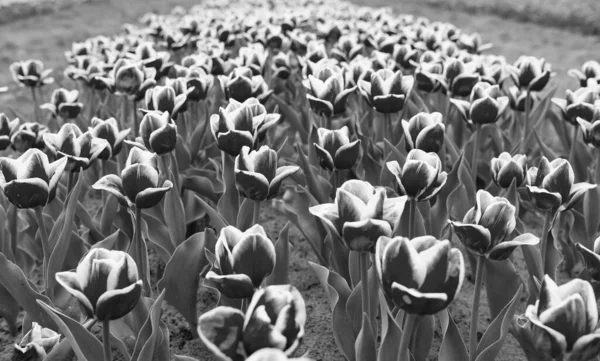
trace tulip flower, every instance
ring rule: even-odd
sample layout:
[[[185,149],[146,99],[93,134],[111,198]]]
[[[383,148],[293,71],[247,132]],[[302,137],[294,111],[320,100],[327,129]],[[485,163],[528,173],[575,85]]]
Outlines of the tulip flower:
[[[323,68],[313,75],[309,75],[305,85],[308,89],[307,98],[312,109],[316,113],[329,117],[336,115],[343,114],[346,109],[346,103],[349,95],[353,93],[356,87],[347,87],[342,70],[336,66],[332,66]]]
[[[154,110],[162,112],[168,112],[174,119],[182,111],[187,101],[187,94],[185,93],[177,95],[174,88],[168,85],[166,86],[157,86],[146,91],[145,96],[145,103],[148,110],[152,111]]]
[[[515,65],[508,68],[509,72],[515,83],[521,88],[530,91],[542,91],[548,83],[552,75],[550,65],[543,59],[539,59],[532,56],[522,56],[513,64]]]
[[[457,107],[463,118],[473,124],[478,125],[494,123],[501,117],[508,105],[508,97],[501,95],[499,85],[491,85],[486,82],[479,82],[474,86],[468,101],[453,99],[451,100]]]
[[[258,75],[253,75],[251,69],[246,67],[239,67],[234,69],[225,83],[224,87],[228,98],[233,99],[240,102],[244,102],[250,98],[255,98],[264,104],[271,94],[273,90],[269,90],[262,76]]]
[[[69,91],[63,88],[53,90],[50,103],[44,104],[40,107],[50,111],[54,117],[58,116],[64,119],[75,119],[81,112],[83,108],[83,103],[78,102],[79,92],[76,90]]]
[[[38,323],[33,322],[30,329],[23,337],[19,343],[14,345],[16,358],[25,360],[42,361],[47,355],[60,341],[60,334],[50,329],[42,327]]]
[[[431,236],[418,237],[411,240],[403,237],[388,238],[382,235],[377,242],[374,262],[375,272],[385,294],[390,297],[396,306],[411,314],[422,315],[432,315],[448,307],[462,286],[465,270],[462,253],[457,249],[451,247],[451,243],[447,240],[438,240]]]
[[[277,152],[265,145],[254,151],[250,151],[250,147],[244,146],[235,160],[235,168],[234,172],[237,189],[243,197],[256,201],[264,201],[269,200],[277,196],[280,187],[284,179],[290,176],[300,169],[296,166],[289,166],[277,167]]]
[[[581,70],[577,69],[569,69],[568,74],[580,82],[580,87],[586,87],[588,83],[588,79],[600,80],[600,63],[595,60],[590,60],[585,62],[582,66]]]
[[[502,152],[499,156],[492,158],[491,163],[492,180],[501,188],[509,188],[514,179],[517,187],[521,186],[524,182],[526,177],[526,164],[527,158],[525,155],[519,154],[512,156],[507,152]]]
[[[431,93],[439,91],[446,93],[447,85],[442,74],[443,72],[443,67],[441,63],[433,61],[434,62],[423,62],[418,65],[415,71],[415,80],[417,89],[424,92]]]
[[[307,357],[295,358],[288,358],[284,352],[278,349],[270,348],[265,348],[257,351],[245,360],[248,361],[313,361]]]
[[[52,69],[44,69],[44,64],[38,60],[29,60],[17,62],[11,64],[9,69],[15,82],[19,83],[21,86],[32,87],[39,87],[53,83],[54,79],[49,75],[52,73]]]
[[[186,84],[189,89],[193,89],[187,96],[189,100],[198,102],[196,101],[204,100],[208,95],[209,90],[212,86],[213,82],[213,78],[208,75],[201,67],[196,67],[191,69],[189,73],[185,78]]]
[[[105,139],[108,143],[109,147],[108,147],[98,155],[98,159],[107,160],[120,153],[124,141],[132,130],[128,128],[119,132],[117,120],[111,117],[105,120],[95,117],[91,121],[92,126],[89,130],[92,136],[96,138]]]
[[[245,315],[238,309],[222,306],[216,308],[201,315],[198,320],[198,333],[205,346],[218,358],[222,360],[266,360],[259,355],[272,355],[284,357],[273,360],[286,360],[298,347],[304,335],[304,328],[307,316],[305,303],[300,293],[295,287],[288,285],[273,285],[257,291],[253,296]]]
[[[83,169],[87,169],[98,157],[102,153],[110,149],[109,143],[105,139],[95,138],[89,131],[83,134],[77,125],[70,123],[65,123],[57,134],[48,133],[44,134],[44,141],[49,151],[57,158],[65,157],[68,159],[67,170],[71,172],[77,172]]]
[[[527,341],[527,346],[536,351],[540,358],[545,360],[588,361],[594,360],[600,351],[600,331],[598,327],[598,310],[592,286],[586,281],[579,279],[575,279],[559,286],[547,275],[543,279],[538,299],[534,305],[528,305],[524,315],[520,316],[515,328],[516,334]]]
[[[593,246],[593,250],[591,250],[579,243],[576,246],[578,250],[582,256],[585,262],[585,278],[592,285],[597,298],[600,296],[600,237],[595,240]]]
[[[443,169],[440,158],[434,153],[427,153],[419,149],[413,149],[408,154],[404,164],[401,168],[397,161],[392,161],[387,163],[387,167],[391,173],[395,176],[398,183],[398,190],[400,195],[406,195],[409,200],[422,201],[428,200],[437,194],[446,182],[447,178],[447,174]]]
[[[133,147],[130,152],[124,168],[121,173],[121,177],[113,174],[106,175],[96,182],[93,186],[94,189],[106,191],[115,196],[121,205],[128,207],[146,208],[150,208],[158,204],[163,197],[174,185],[167,179],[160,185],[159,181],[161,177],[158,167],[158,155]]]
[[[11,145],[11,135],[16,129],[19,125],[20,120],[17,118],[10,120],[4,113],[0,113],[0,151],[4,150]]]
[[[598,98],[598,94],[591,88],[580,88],[573,92],[567,89],[566,94],[566,99],[553,98],[552,101],[561,111],[563,118],[564,119],[572,124],[576,124],[577,118],[581,118],[589,122],[593,120],[595,107],[594,104]]]
[[[526,112],[526,107],[527,91],[525,91],[516,86],[511,86],[508,91],[507,95],[509,100],[509,104],[512,109],[519,112]],[[530,93],[529,97],[530,107],[533,107],[533,103],[535,102],[535,95]]]
[[[597,186],[586,182],[574,183],[574,173],[570,163],[566,159],[558,158],[550,162],[546,157],[542,157],[537,168],[533,167],[528,170],[527,179],[527,191],[531,200],[536,207],[543,211],[565,211],[571,209],[583,196],[589,190]]]
[[[255,224],[254,226],[243,232],[232,226],[223,227],[215,247],[215,259],[211,269],[206,276],[207,280],[212,282],[220,293],[226,297],[234,299],[243,299],[252,297],[256,289],[260,287],[266,277],[273,272],[275,265],[275,249],[273,243],[266,234],[262,226]]]
[[[330,203],[309,207],[310,213],[320,218],[330,231],[332,235],[338,238],[351,250],[359,252],[374,252],[377,239],[381,236],[391,236],[393,231],[399,220],[406,202],[406,197],[388,198],[384,188],[374,188],[370,183],[357,180],[348,180],[337,190],[334,203]]]
[[[129,313],[135,306],[140,298],[142,290],[142,281],[138,277],[137,266],[131,257],[126,252],[109,250],[101,248],[94,248],[89,251],[79,264],[76,270],[55,273],[57,282],[79,301],[82,309],[90,318],[94,317],[99,321],[107,321],[119,319]]]
[[[319,143],[314,143],[317,156],[321,167],[327,170],[332,171],[336,169],[341,170],[352,168],[356,162],[360,151],[360,140],[350,141],[348,127],[345,126],[338,130],[331,130],[324,128],[317,129]]]
[[[579,125],[583,133],[583,141],[587,144],[591,145],[596,148],[600,148],[600,106],[597,106],[594,111],[594,115],[591,121],[587,121],[581,118],[577,118],[577,122]]]
[[[393,72],[388,69],[381,69],[371,75],[370,83],[364,80],[359,81],[358,87],[365,100],[372,108],[381,113],[394,113],[400,111],[403,107],[405,102],[409,95],[409,93],[413,86],[414,80],[413,76],[403,76],[402,71]]]
[[[268,114],[265,108],[257,99],[251,98],[242,103],[231,99],[226,108],[219,108],[219,114],[213,114],[210,119],[211,130],[217,142],[218,148],[232,156],[237,156],[244,145],[254,149],[257,147],[259,141],[263,140],[266,135],[266,131],[277,123],[280,116],[277,114]]]
[[[140,123],[139,132],[145,147],[149,150],[159,155],[167,154],[175,149],[177,140],[177,126],[168,112],[152,111],[147,111]]]
[[[442,147],[444,139],[445,126],[442,121],[442,116],[440,112],[429,113],[421,112],[412,117],[409,121],[402,120],[402,126],[405,137],[407,150],[418,149],[428,152],[438,153]]]
[[[414,68],[414,64],[418,61],[420,55],[420,51],[414,48],[409,44],[395,44],[393,52],[392,57],[401,69],[411,70],[410,69]]]
[[[147,90],[156,85],[155,74],[156,76],[156,69],[143,66],[140,62],[135,63],[125,59],[120,59],[115,64],[113,69],[108,78],[101,79],[111,91],[121,95],[126,96],[135,101],[139,101],[143,99]]]
[[[27,122],[18,126],[11,134],[11,147],[18,152],[24,152],[31,148],[44,149],[45,143],[43,139],[43,135],[48,132],[48,128],[44,125],[34,122]]]
[[[37,149],[30,149],[16,159],[6,158],[0,158],[0,170],[4,176],[0,178],[0,186],[8,200],[18,208],[28,208],[43,207],[55,198],[57,186],[66,165],[68,159],[61,159],[54,162],[50,163],[46,154]]]
[[[473,64],[473,62],[465,64],[460,60],[456,58],[451,58],[444,63],[444,73],[445,79],[452,94],[458,96],[465,97],[470,95],[474,86],[481,80],[481,76],[468,64]]]
[[[470,54],[479,54],[484,51],[490,49],[493,45],[490,43],[483,43],[482,40],[481,35],[478,33],[469,34],[465,33],[461,33],[458,38],[457,42],[458,48],[467,50]]]

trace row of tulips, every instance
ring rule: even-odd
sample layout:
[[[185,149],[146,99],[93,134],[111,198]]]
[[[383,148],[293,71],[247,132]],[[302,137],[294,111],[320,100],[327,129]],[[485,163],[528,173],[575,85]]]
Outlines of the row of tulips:
[[[347,360],[425,360],[430,356],[437,320],[440,324],[438,360],[495,360],[510,332],[520,343],[528,360],[594,360],[600,349],[597,305],[600,262],[600,211],[600,155],[597,150],[600,115],[600,65],[592,60],[570,72],[580,88],[554,99],[551,65],[541,59],[525,55],[511,65],[501,56],[481,54],[491,46],[455,26],[332,0],[278,3],[210,1],[188,11],[176,9],[169,15],[149,14],[114,37],[99,36],[72,45],[62,83],[76,88],[55,88],[44,105],[45,88],[54,83],[52,72],[36,60],[16,62],[10,68],[16,83],[32,92],[33,118],[23,115],[27,110],[8,109],[27,122],[0,115],[1,222],[7,226],[0,231],[0,313],[14,334],[19,308],[26,310],[17,351],[37,360],[112,360],[116,350],[124,360],[170,360],[169,331],[160,314],[165,302],[176,309],[210,352],[220,360],[294,360],[310,319],[302,294],[289,282],[289,224],[295,225],[318,262],[309,264],[328,296],[335,343]],[[474,281],[469,339],[464,342],[450,310],[464,282],[468,264]],[[260,212],[265,207],[276,210],[290,221],[273,241],[260,223]],[[196,306],[200,287],[211,289],[218,297],[218,306],[198,316]],[[482,287],[486,288],[491,323],[478,339]],[[151,256],[166,266],[156,282],[150,268]],[[572,280],[558,285],[559,264]],[[528,214],[544,225],[527,233],[533,223]],[[525,269],[516,269],[514,259],[524,259]],[[98,323],[102,329],[101,343],[94,334]],[[41,275],[41,288],[30,281]],[[191,361],[189,356],[174,356],[175,360]]]

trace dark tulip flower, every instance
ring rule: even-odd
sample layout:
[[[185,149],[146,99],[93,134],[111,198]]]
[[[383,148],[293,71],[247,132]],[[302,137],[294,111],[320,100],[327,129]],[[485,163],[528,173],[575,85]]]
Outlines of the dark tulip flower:
[[[594,115],[590,121],[585,120],[581,118],[577,118],[577,122],[582,130],[583,132],[583,139],[585,143],[591,145],[596,148],[600,148],[600,106],[596,106],[594,111]]]
[[[593,288],[597,299],[600,295],[600,236],[594,242],[592,251],[580,243],[579,242],[576,246],[579,252],[582,256],[584,260],[585,264],[585,277],[581,277],[589,281]]]
[[[89,131],[84,134],[75,124],[69,123],[65,123],[57,134],[49,133],[44,134],[44,141],[48,149],[55,157],[60,158],[65,157],[68,159],[67,170],[73,172],[77,172],[83,169],[87,169],[98,157],[102,153],[110,149],[109,143],[104,139],[94,137]]]
[[[372,74],[369,82],[363,80],[359,82],[358,87],[361,93],[367,102],[372,108],[381,113],[394,113],[402,110],[404,103],[408,97],[409,93],[413,86],[414,80],[413,76],[403,76],[402,71],[393,72],[388,69],[382,69]]]
[[[18,126],[11,135],[11,147],[18,152],[24,152],[31,148],[44,149],[45,145],[43,138],[43,135],[48,132],[48,128],[44,125],[34,122],[27,122]]]
[[[441,161],[439,157],[436,153],[428,153],[419,149],[413,149],[408,154],[404,164],[401,168],[397,161],[392,161],[387,163],[387,167],[391,173],[395,176],[398,184],[398,190],[400,195],[409,197],[407,199],[418,201],[424,201],[436,196],[446,182],[447,178],[447,174],[443,169]]]
[[[181,111],[185,111],[185,108],[187,100],[187,88],[181,94],[177,94],[173,86],[167,85],[165,86],[156,86],[147,90],[145,94],[145,103],[148,110],[153,111],[167,112],[171,114],[172,118],[176,118]]]
[[[226,90],[227,97],[243,103],[250,98],[256,98],[262,103],[266,102],[266,101],[273,91],[269,90],[267,85],[261,75],[253,75],[252,70],[246,67],[238,67],[233,70],[226,81],[224,87]]]
[[[577,118],[581,118],[589,122],[591,122],[594,116],[595,103],[598,99],[598,94],[593,89],[585,87],[577,89],[575,92],[567,90],[565,99],[553,98],[552,101],[560,109],[564,119],[572,124],[576,124]]]
[[[185,79],[187,87],[192,90],[188,95],[188,99],[192,101],[198,101],[206,99],[210,88],[212,87],[213,81],[213,77],[208,75],[203,69],[199,67],[194,67],[188,74]]]
[[[336,115],[343,114],[346,109],[346,103],[349,95],[353,93],[356,87],[348,87],[347,89],[343,71],[337,66],[323,67],[313,75],[309,75],[305,85],[308,89],[307,98],[312,109],[316,113],[329,117]]]
[[[142,282],[139,278],[135,261],[124,251],[113,251],[101,248],[96,248],[89,251],[79,264],[76,270],[56,273],[56,281],[80,302],[81,307],[88,317],[93,317],[99,321],[107,321],[119,319],[132,311],[140,298],[142,289]]]
[[[51,96],[51,102],[41,105],[41,108],[48,110],[56,117],[58,116],[64,119],[75,119],[81,112],[83,108],[83,103],[78,102],[79,92],[78,90],[69,91],[63,88],[59,88],[54,90]]]
[[[446,308],[454,299],[461,287],[464,279],[465,269],[462,253],[457,249],[452,247],[448,240],[438,240],[431,236],[418,237],[411,240],[403,237],[388,238],[382,235],[377,242],[374,263],[375,272],[385,294],[390,297],[396,306],[411,314],[424,315],[432,315]]]
[[[130,152],[124,168],[121,173],[121,177],[113,174],[106,175],[96,182],[93,186],[94,189],[106,191],[115,196],[121,205],[128,207],[151,208],[160,202],[163,197],[174,185],[168,180],[160,183],[161,175],[158,168],[158,155],[133,147]]]
[[[524,182],[527,174],[526,165],[527,158],[525,155],[519,154],[512,156],[507,152],[502,152],[499,156],[492,158],[491,165],[492,179],[497,185],[503,188],[509,188],[514,179],[517,187],[521,186]]]
[[[447,85],[442,74],[443,70],[442,64],[438,62],[433,61],[431,62],[426,62],[420,63],[417,67],[415,71],[415,80],[417,89],[424,92],[431,93],[439,91],[443,91],[446,92]]]
[[[319,142],[314,144],[319,163],[322,168],[331,171],[335,169],[351,169],[357,161],[360,150],[360,139],[350,142],[349,131],[348,127],[345,126],[338,130],[331,130],[324,128],[317,129]]]
[[[507,95],[509,99],[509,104],[512,109],[519,112],[525,112],[526,108],[527,91],[520,88],[516,86],[511,86],[508,90]],[[530,104],[532,109],[535,102],[535,94],[531,93]]]
[[[471,93],[469,101],[454,99],[450,99],[464,119],[473,124],[488,124],[497,122],[508,106],[508,97],[502,96],[498,85],[491,85],[486,82],[480,82],[476,84]]]
[[[402,120],[402,126],[405,137],[407,150],[420,149],[426,152],[438,153],[443,145],[445,130],[445,126],[442,119],[442,114],[438,112],[430,113],[421,112],[412,117],[409,121]]]
[[[465,97],[470,95],[475,85],[481,80],[481,77],[470,64],[473,62],[466,64],[460,60],[455,58],[450,58],[444,65],[444,74],[446,82],[452,94],[461,97]]]
[[[6,158],[0,158],[0,170],[3,176],[0,180],[0,187],[9,201],[19,208],[28,208],[43,207],[55,198],[57,187],[67,163],[67,159],[60,159],[50,164],[47,155],[38,149],[29,149],[16,159]]]
[[[262,226],[258,224],[243,232],[232,226],[223,227],[215,247],[215,259],[211,269],[206,276],[207,280],[212,282],[220,293],[226,297],[234,299],[250,298],[260,286],[268,275],[272,273],[275,266],[275,249],[273,243],[266,234]]]
[[[175,149],[177,140],[177,126],[168,112],[152,111],[148,111],[144,116],[140,124],[139,132],[145,147],[149,150],[158,154],[159,155],[167,154]]]
[[[146,67],[140,62],[134,62],[124,59],[119,59],[115,64],[108,78],[102,78],[102,80],[110,91],[120,95],[126,96],[135,101],[139,101],[143,99],[147,90],[156,85],[156,69],[152,68]]]
[[[588,79],[600,80],[600,63],[594,60],[590,60],[585,62],[582,66],[581,70],[577,69],[569,69],[568,74],[580,82],[580,87],[586,87],[588,83]]]
[[[11,135],[16,129],[19,125],[20,120],[17,118],[10,120],[4,113],[0,113],[0,151],[4,150],[11,145]]]
[[[11,72],[13,79],[22,86],[31,87],[40,87],[54,82],[54,79],[49,75],[52,73],[52,69],[44,69],[44,64],[38,60],[29,60],[12,63],[9,68]]]
[[[107,160],[120,153],[124,141],[132,130],[128,128],[119,132],[117,120],[111,117],[105,120],[95,117],[91,121],[92,126],[89,130],[93,137],[104,139],[108,142],[109,147],[98,155],[98,159]]]
[[[515,65],[509,68],[509,72],[514,81],[520,88],[529,90],[530,91],[542,91],[548,83],[552,75],[550,65],[543,59],[539,59],[532,56],[522,56],[513,64]]]
[[[14,343],[14,353],[17,359],[22,360],[42,361],[53,348],[59,343],[61,336],[60,334],[48,328],[43,327],[36,322],[32,322],[31,328],[23,337],[19,343]]]

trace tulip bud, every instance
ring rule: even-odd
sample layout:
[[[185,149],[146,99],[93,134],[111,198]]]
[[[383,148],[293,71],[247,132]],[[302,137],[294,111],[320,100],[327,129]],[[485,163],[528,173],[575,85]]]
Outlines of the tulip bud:
[[[402,110],[404,103],[410,92],[413,86],[414,80],[413,76],[404,76],[400,70],[395,73],[388,69],[382,69],[372,74],[369,82],[363,80],[359,82],[358,87],[365,100],[372,108],[381,113],[394,113]]]
[[[9,68],[11,72],[13,79],[22,86],[31,87],[39,87],[53,83],[54,79],[50,75],[53,69],[44,69],[44,64],[38,60],[33,60],[29,60],[12,63]]]
[[[336,66],[331,66],[320,69],[314,76],[309,74],[306,86],[308,90],[307,98],[312,109],[315,113],[329,117],[336,115],[343,114],[346,109],[346,102],[350,94],[352,94],[356,88],[354,87],[346,87],[343,70]]]
[[[508,104],[508,98],[505,96],[500,96],[500,88],[496,85],[491,85],[485,82],[480,82],[475,85],[471,93],[469,115],[471,121],[475,124],[487,124],[496,122],[505,110]]]
[[[119,93],[129,96],[135,96],[141,88],[145,78],[144,71],[137,65],[132,63],[130,64],[124,64],[118,68],[115,66],[116,71],[114,77],[114,82],[115,90]]]
[[[262,103],[266,102],[272,91],[269,90],[262,76],[258,75],[254,77],[251,69],[244,67],[238,67],[231,73],[225,85],[226,93],[229,98],[240,102],[244,102],[253,97],[258,99]]]
[[[205,279],[212,282],[220,293],[229,298],[240,299],[251,297],[267,276],[272,273],[275,266],[275,250],[272,242],[267,236],[262,226],[256,225],[243,232],[232,226],[223,227],[215,247],[215,260]]]
[[[438,193],[445,183],[447,179],[447,173],[443,171],[441,161],[436,153],[427,153],[419,149],[413,149],[408,153],[405,163],[401,168],[397,161],[387,162],[387,169],[395,176],[398,184],[398,190],[400,195],[406,195],[409,199],[417,201],[424,201],[430,199]]]
[[[508,92],[509,104],[512,109],[523,113],[526,109],[526,105],[527,91],[522,90],[516,86],[510,87]],[[530,99],[530,110],[533,106],[534,100],[534,94],[530,94],[531,98]]]
[[[417,68],[415,72],[415,80],[417,89],[426,92],[431,93],[440,90],[445,93],[447,92],[447,85],[444,80],[442,74],[443,71],[442,64],[437,62],[422,62]]]
[[[92,128],[89,129],[93,137],[107,140],[109,146],[102,152],[98,155],[98,159],[107,160],[120,153],[123,142],[129,134],[131,130],[130,128],[120,131],[119,131],[116,119],[111,117],[105,120],[95,117],[91,119]]]
[[[142,289],[142,281],[138,277],[137,267],[133,259],[127,253],[120,251],[112,251],[101,248],[96,248],[89,251],[79,264],[75,272],[69,271],[56,273],[56,281],[79,301],[82,309],[86,312],[89,317],[94,317],[99,321],[106,321],[119,319],[129,313],[135,306],[140,298]]]
[[[357,160],[360,150],[360,140],[350,141],[348,127],[345,126],[338,130],[330,130],[323,128],[318,129],[319,144],[314,143],[317,156],[321,167],[327,170],[342,169],[349,169],[353,167]]]
[[[192,101],[196,101],[204,100],[208,95],[209,90],[212,86],[213,82],[212,77],[209,77],[203,69],[198,67],[192,69],[185,79],[188,89],[193,89],[188,95],[188,99]]]
[[[518,84],[520,88],[527,89],[530,91],[539,91],[543,90],[549,81],[551,76],[552,76],[549,64],[543,59],[539,59],[532,56],[521,56],[515,63],[513,68],[511,70],[511,74],[516,84]]]
[[[448,240],[441,241],[429,236],[418,237],[411,240],[403,237],[390,238],[383,236],[378,239],[374,260],[375,272],[386,295],[391,298],[396,306],[411,314],[426,315],[432,315],[446,308],[452,301],[461,288],[465,271],[462,254],[457,248],[452,248]]]
[[[0,113],[0,151],[4,150],[11,145],[11,135],[16,129],[19,125],[20,120],[17,118],[10,120],[4,113]]]
[[[492,180],[499,186],[503,188],[509,188],[514,179],[517,187],[523,184],[526,177],[526,164],[527,156],[519,154],[511,157],[511,155],[507,152],[503,152],[496,158],[495,156],[491,161]]]
[[[175,149],[177,140],[177,126],[168,112],[150,111],[145,114],[140,123],[140,135],[146,148],[160,155],[167,154]]]
[[[414,149],[419,149],[429,153],[429,152],[438,153],[443,146],[445,127],[442,121],[442,116],[440,112],[429,113],[421,112],[412,117],[408,122],[403,119],[402,124],[406,142],[407,151]]]
[[[44,360],[47,355],[60,341],[60,334],[59,334],[52,330],[41,326],[37,323],[33,322],[30,330],[25,334],[19,344],[14,344],[15,354],[18,355],[17,359],[22,360],[27,360],[40,361]]]

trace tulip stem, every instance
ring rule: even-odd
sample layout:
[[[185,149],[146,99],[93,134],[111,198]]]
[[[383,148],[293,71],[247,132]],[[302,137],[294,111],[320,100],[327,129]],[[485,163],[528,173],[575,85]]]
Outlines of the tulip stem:
[[[112,352],[110,342],[110,327],[109,329],[110,321],[108,320],[104,320],[103,322],[102,320],[103,340],[102,338],[104,349],[104,360],[107,361],[112,361]]]
[[[252,202],[254,203],[253,216],[252,225],[256,225],[259,224],[260,220],[260,213],[261,201],[256,200]]]
[[[409,200],[408,202],[408,206],[409,206],[408,210],[409,220],[408,237],[409,239],[413,239],[415,237],[416,223],[415,224],[416,218],[416,200]]]
[[[32,98],[33,102],[34,110],[35,122],[40,122],[40,108],[38,100],[38,97],[36,93],[36,87],[31,87]]]
[[[138,112],[139,104],[137,101],[132,101],[133,109],[133,123],[132,125],[134,138],[137,138],[138,134],[139,120]]]
[[[67,185],[67,192],[66,197],[70,193],[73,188],[74,184],[74,176],[75,172],[71,171],[68,172]]]
[[[11,251],[14,257],[13,261],[16,263],[17,258],[18,242],[18,207],[13,205],[12,206],[12,217],[10,223],[11,246]]]
[[[525,117],[523,120],[523,127],[520,148],[520,154],[526,154],[527,143],[527,139],[530,132],[530,123],[531,101],[531,92],[529,89],[526,91],[525,106]]]
[[[392,113],[385,113],[385,131],[384,138],[387,134],[388,139],[390,143],[394,144],[393,131],[392,117]]]
[[[479,154],[479,150],[481,134],[481,125],[476,123],[472,156],[471,167],[471,175],[473,183],[474,188],[475,192],[478,189],[476,184],[478,167],[477,168]]]
[[[128,110],[129,101],[126,97],[122,97],[121,112],[121,125],[120,129],[124,129],[127,128],[128,124],[128,119],[129,108]],[[134,141],[137,136],[137,129],[133,128],[132,131],[133,131]]]
[[[46,294],[51,300],[52,298],[51,291],[48,287],[47,272],[48,262],[50,255],[49,243],[47,230],[45,226],[42,212],[43,208],[40,206],[35,208],[35,213],[41,240],[42,249],[43,257],[43,265],[42,270],[44,287],[46,288]]]
[[[404,324],[403,331],[401,339],[399,352],[397,357],[397,361],[403,361],[410,360],[410,352],[409,348],[411,337],[415,330],[416,322],[417,324],[418,315],[410,313],[405,313],[404,318]]]
[[[142,293],[145,295],[150,295],[150,286],[148,283],[147,271],[146,266],[146,258],[143,254],[143,242],[141,222],[142,222],[142,209],[136,206],[135,211],[135,221],[134,238],[133,242],[135,243],[135,260],[138,266],[138,272],[143,281],[144,292]]]
[[[367,315],[368,320],[371,321],[370,309],[369,290],[368,274],[369,264],[369,252],[359,252],[359,269],[361,277],[361,284],[362,306],[362,312]]]
[[[577,141],[578,127],[574,125],[573,130],[572,137],[572,141],[570,146],[570,150],[568,159],[569,163],[573,164],[573,159],[575,154]]]
[[[470,343],[469,356],[471,361],[474,361],[475,359],[478,342],[477,333],[479,312],[480,300],[481,288],[483,280],[483,273],[484,269],[483,265],[484,257],[480,256],[477,256],[476,274],[475,279],[473,299],[472,306],[473,308],[471,316],[470,334],[469,339]]]
[[[545,273],[546,269],[546,262],[548,261],[547,257],[548,247],[548,235],[550,231],[551,226],[552,216],[553,216],[552,211],[547,211],[544,216],[544,220],[540,242],[540,251],[542,259],[542,266]],[[554,281],[554,273],[550,274],[550,275]]]

